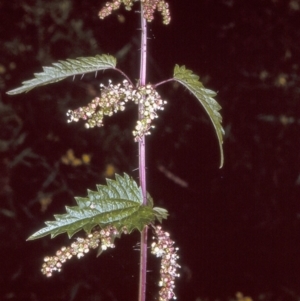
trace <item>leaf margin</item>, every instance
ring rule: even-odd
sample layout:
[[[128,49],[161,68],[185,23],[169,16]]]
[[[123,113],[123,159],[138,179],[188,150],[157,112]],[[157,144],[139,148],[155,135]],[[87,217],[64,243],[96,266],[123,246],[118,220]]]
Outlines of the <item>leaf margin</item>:
[[[97,55],[93,57],[80,57],[73,59],[60,60],[57,62],[52,63],[52,66],[46,66],[42,67],[43,72],[38,73],[34,73],[34,78],[29,80],[23,81],[21,86],[17,88],[5,92],[9,95],[14,95],[22,93],[26,93],[35,88],[60,81],[70,76],[80,75],[91,72],[95,72],[103,70],[112,69],[116,68],[116,58],[110,55],[104,54],[102,55]]]
[[[41,238],[50,234],[52,239],[61,233],[67,233],[70,238],[79,231],[83,230],[89,234],[93,228],[97,226],[102,228],[108,225],[115,226],[119,231],[125,226],[129,234],[135,229],[142,231],[145,225],[152,223],[156,219],[160,221],[167,216],[167,210],[163,209],[162,213],[153,208],[153,201],[149,193],[148,195],[148,206],[143,206],[142,190],[131,177],[124,173],[124,178],[116,173],[116,180],[106,179],[107,185],[96,185],[97,191],[88,190],[87,197],[74,197],[78,206],[65,206],[67,213],[54,215],[55,220],[44,222],[47,226],[33,233],[27,240],[33,240]],[[114,211],[108,210],[92,215],[92,210],[97,210],[97,206],[106,208],[102,203],[107,201],[108,203],[115,201],[123,204],[125,208],[114,208],[114,210],[123,210],[123,217],[121,212],[115,220],[113,220]],[[115,192],[111,188],[117,188],[118,184],[122,184],[121,198],[116,201]],[[106,218],[111,220],[99,220],[101,214],[106,214]],[[107,200],[101,199],[97,205],[97,193],[99,193],[99,198],[103,198],[107,197]],[[129,194],[127,192],[129,188],[132,188]],[[125,195],[129,199],[122,199]],[[124,202],[130,203],[126,207]],[[68,223],[63,223],[66,218]],[[112,204],[106,204],[108,207]],[[73,227],[76,222],[77,224]]]
[[[225,132],[221,124],[222,122],[222,117],[219,111],[221,107],[217,101],[213,97],[217,95],[217,93],[211,90],[205,88],[203,84],[199,80],[199,76],[193,73],[193,71],[186,68],[185,65],[179,66],[177,63],[174,68],[173,75],[173,80],[179,83],[189,90],[199,101],[202,105],[209,116],[212,122],[216,132],[219,144],[220,152],[220,169],[224,164],[223,141],[223,137]]]

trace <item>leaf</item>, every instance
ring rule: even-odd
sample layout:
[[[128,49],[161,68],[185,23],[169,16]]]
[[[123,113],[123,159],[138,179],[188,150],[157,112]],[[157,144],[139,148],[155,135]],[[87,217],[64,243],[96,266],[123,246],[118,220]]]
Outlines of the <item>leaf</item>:
[[[217,95],[214,91],[204,88],[203,84],[199,81],[199,77],[190,70],[183,66],[176,65],[174,69],[174,80],[180,83],[188,89],[200,102],[203,106],[210,118],[212,122],[216,132],[218,138],[220,150],[221,158],[220,167],[222,167],[224,162],[223,149],[222,145],[223,141],[224,130],[221,125],[222,121],[222,117],[219,111],[221,107],[213,97]]]
[[[81,229],[88,233],[96,226],[104,227],[108,225],[115,226],[119,231],[125,226],[130,234],[135,229],[141,230],[147,225],[155,220],[155,218],[161,219],[162,213],[153,208],[151,202],[146,206],[143,205],[142,193],[135,181],[126,174],[122,177],[116,174],[116,180],[107,179],[107,185],[97,185],[97,191],[88,191],[88,196],[84,198],[79,197],[75,198],[78,206],[66,207],[67,214],[54,215],[56,220],[46,222],[47,227],[41,229],[29,237],[28,240],[34,240],[45,236],[51,233],[51,238],[66,232],[70,238]]]
[[[162,223],[162,219],[167,219],[168,213],[168,211],[166,209],[158,207],[154,207],[153,210],[155,212],[155,216],[157,220],[161,223]]]
[[[24,81],[23,86],[9,91],[6,93],[12,95],[30,91],[33,88],[57,82],[64,79],[69,76],[73,76],[90,72],[94,72],[107,69],[114,68],[116,67],[116,60],[113,56],[107,55],[97,55],[94,57],[82,57],[74,59],[69,59],[55,63],[54,62],[52,67],[43,67],[43,72],[34,74],[35,78],[30,80]]]

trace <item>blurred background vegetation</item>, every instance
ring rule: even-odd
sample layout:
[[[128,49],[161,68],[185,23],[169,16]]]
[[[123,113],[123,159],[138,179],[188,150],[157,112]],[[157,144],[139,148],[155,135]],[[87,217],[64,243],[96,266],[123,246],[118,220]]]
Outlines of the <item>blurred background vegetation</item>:
[[[170,84],[160,87],[159,92],[169,103],[156,122],[156,129],[147,140],[148,189],[157,205],[168,209],[171,217],[163,224],[180,247],[181,275],[177,287],[178,299],[195,301],[210,300],[300,300],[300,192],[300,105],[300,43],[300,0],[213,0],[187,1],[169,0],[172,14],[172,23],[166,27],[158,20],[149,26],[149,81],[153,83],[171,77],[174,64],[184,64],[200,76],[205,86],[218,92],[217,98],[222,107],[223,122],[225,130],[225,165],[220,171],[217,139],[209,119],[197,101],[181,88]],[[114,301],[133,300],[137,299],[138,265],[138,234],[118,240],[116,249],[106,252],[96,259],[93,253],[65,265],[63,272],[46,279],[40,271],[43,258],[69,242],[64,234],[52,240],[48,238],[32,242],[25,241],[28,236],[43,226],[43,221],[52,219],[53,213],[64,213],[64,205],[74,205],[74,196],[85,196],[87,189],[95,190],[96,184],[104,184],[106,178],[125,172],[137,178],[137,149],[131,134],[137,114],[133,106],[105,121],[105,128],[86,130],[82,123],[66,123],[66,110],[84,105],[99,93],[99,84],[121,79],[108,71],[67,80],[37,89],[23,95],[8,97],[5,92],[16,87],[46,66],[57,60],[106,53],[116,56],[120,67],[135,80],[139,76],[139,17],[137,13],[128,13],[123,8],[102,22],[96,15],[105,2],[101,0],[9,0],[0,0],[0,221],[1,254],[0,275],[0,300],[53,300],[88,301],[109,300]],[[148,300],[157,300],[158,262],[150,257],[148,279]]]

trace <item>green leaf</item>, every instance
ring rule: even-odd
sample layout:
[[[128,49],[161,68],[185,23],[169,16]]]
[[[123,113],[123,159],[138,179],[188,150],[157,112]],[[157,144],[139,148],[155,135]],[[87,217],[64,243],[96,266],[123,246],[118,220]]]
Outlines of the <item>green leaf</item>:
[[[216,132],[218,138],[220,150],[221,158],[220,167],[222,167],[224,162],[223,149],[222,145],[223,143],[223,139],[224,131],[221,124],[222,120],[222,117],[219,111],[221,107],[213,97],[217,95],[214,91],[204,88],[203,84],[199,80],[199,76],[195,75],[192,71],[183,66],[176,65],[174,69],[174,80],[175,80],[187,88],[200,102],[203,106],[210,118],[212,122]]]
[[[23,86],[9,91],[6,93],[12,95],[30,91],[30,90],[34,88],[56,82],[64,79],[69,76],[81,75],[90,72],[95,72],[116,67],[116,60],[113,56],[107,55],[97,55],[94,57],[82,57],[74,59],[68,59],[65,61],[60,61],[56,63],[53,63],[53,67],[43,67],[43,72],[34,74],[35,78],[30,80],[24,81]]]
[[[153,209],[151,203],[146,206],[143,205],[142,193],[135,181],[126,174],[123,177],[116,175],[116,180],[107,179],[107,185],[97,185],[97,191],[88,191],[88,196],[85,198],[79,197],[75,198],[78,206],[66,207],[67,214],[54,215],[56,220],[46,222],[47,227],[41,229],[29,237],[28,240],[32,240],[40,238],[50,234],[52,238],[62,233],[67,233],[70,238],[81,229],[88,233],[96,226],[104,227],[108,225],[115,226],[119,231],[125,226],[130,234],[135,229],[141,230],[147,225],[163,215]]]
[[[161,223],[162,223],[162,219],[167,219],[168,215],[168,211],[166,209],[158,207],[154,207],[153,210],[155,212],[155,216],[157,220]]]

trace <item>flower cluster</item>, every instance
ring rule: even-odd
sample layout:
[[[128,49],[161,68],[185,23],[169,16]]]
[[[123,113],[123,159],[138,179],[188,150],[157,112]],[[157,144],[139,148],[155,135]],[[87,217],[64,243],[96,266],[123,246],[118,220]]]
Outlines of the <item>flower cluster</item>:
[[[69,118],[68,123],[73,121],[77,122],[80,119],[87,120],[87,123],[84,125],[88,128],[99,127],[103,125],[103,118],[105,115],[110,116],[119,111],[123,111],[125,108],[125,102],[132,98],[130,96],[134,88],[129,84],[127,80],[124,80],[122,86],[121,84],[113,85],[110,81],[108,86],[100,85],[101,91],[101,98],[97,97],[93,99],[89,105],[85,107],[81,107],[73,111],[71,109],[66,113]]]
[[[103,19],[111,14],[113,10],[117,10],[120,7],[121,3],[124,3],[126,11],[127,10],[131,10],[132,5],[133,7],[133,2],[138,0],[112,0],[111,2],[107,2],[103,8],[99,11],[99,15],[98,13],[100,19]]]
[[[141,0],[142,4],[143,2],[144,14],[144,18],[149,22],[151,22],[154,18],[154,13],[156,9],[162,14],[163,20],[163,24],[167,25],[168,24],[170,23],[170,17],[169,4],[167,3],[163,0]]]
[[[139,0],[143,3],[144,13],[144,18],[149,22],[151,22],[154,18],[154,13],[156,9],[160,12],[161,12],[163,19],[163,23],[167,25],[168,24],[170,23],[170,14],[169,7],[168,3],[165,2],[165,0]],[[132,5],[138,0],[112,0],[111,2],[107,2],[104,7],[100,10],[99,15],[100,19],[103,19],[112,13],[113,10],[117,10],[120,6],[122,2],[125,6],[126,11],[127,10],[131,10]]]
[[[157,118],[156,110],[163,110],[163,106],[167,102],[162,100],[160,96],[150,84],[143,86],[139,86],[135,88],[125,79],[122,84],[113,85],[110,81],[107,87],[101,84],[101,96],[94,98],[88,106],[79,108],[75,110],[70,110],[66,113],[69,118],[68,122],[76,121],[82,119],[87,121],[85,125],[88,128],[98,127],[103,126],[103,119],[105,115],[111,116],[112,114],[125,109],[125,102],[132,101],[137,104],[142,103],[143,105],[140,113],[142,117],[138,122],[133,133],[135,137],[135,141],[138,141],[142,136],[150,134],[151,122],[154,118]]]
[[[150,125],[153,119],[157,118],[158,116],[156,113],[157,110],[162,110],[165,108],[162,106],[168,102],[162,100],[161,97],[155,89],[149,84],[145,86],[139,86],[136,91],[134,95],[133,99],[136,104],[142,103],[143,105],[140,114],[142,116],[141,120],[138,120],[134,131],[132,132],[135,137],[135,141],[139,141],[144,135],[150,135],[150,129],[155,127]]]
[[[85,239],[81,238],[77,238],[77,241],[73,242],[70,247],[63,247],[57,251],[55,256],[48,256],[44,258],[44,262],[41,269],[42,273],[48,277],[52,276],[52,272],[55,271],[61,272],[62,264],[67,261],[66,260],[70,259],[74,256],[80,258],[84,256],[84,254],[89,252],[89,249],[96,249],[101,243],[101,249],[105,250],[108,248],[114,248],[115,246],[113,242],[115,237],[119,235],[119,233],[115,227],[109,226],[99,231],[96,231],[88,235]]]
[[[153,229],[155,229],[155,235],[157,236],[152,237],[158,241],[152,243],[151,248],[151,253],[157,256],[162,258],[161,262],[161,266],[160,273],[161,278],[159,282],[159,286],[161,287],[159,294],[159,301],[167,301],[171,299],[177,299],[174,293],[175,283],[174,285],[175,277],[179,277],[179,274],[177,272],[177,268],[181,268],[180,267],[176,260],[180,257],[176,254],[178,249],[174,247],[174,241],[171,240],[169,233],[162,230],[161,226],[157,226]]]

